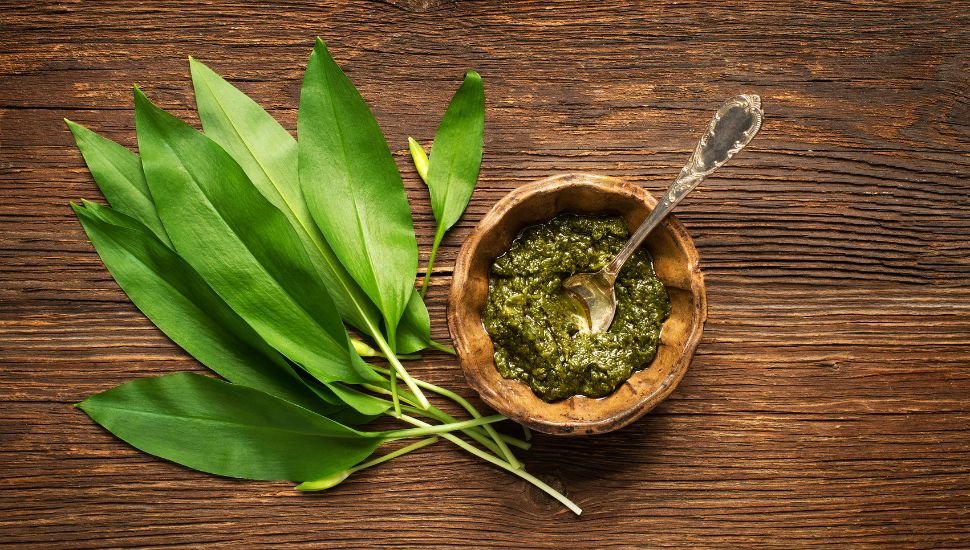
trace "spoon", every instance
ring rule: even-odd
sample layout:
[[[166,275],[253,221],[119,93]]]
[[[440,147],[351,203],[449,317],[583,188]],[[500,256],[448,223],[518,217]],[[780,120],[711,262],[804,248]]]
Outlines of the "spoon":
[[[591,332],[603,332],[609,329],[615,315],[616,303],[614,287],[617,276],[624,264],[650,233],[688,193],[709,175],[724,164],[751,141],[760,128],[763,116],[760,97],[751,93],[730,98],[719,108],[690,158],[657,206],[653,209],[628,241],[611,262],[595,273],[581,273],[570,276],[563,282],[563,286],[583,307]]]

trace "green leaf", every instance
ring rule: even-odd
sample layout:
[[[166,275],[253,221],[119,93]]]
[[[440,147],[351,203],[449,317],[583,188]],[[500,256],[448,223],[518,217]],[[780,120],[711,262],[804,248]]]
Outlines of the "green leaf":
[[[159,218],[143,173],[141,162],[138,155],[121,145],[69,120],[65,120],[75,139],[77,145],[94,179],[102,193],[114,209],[139,221],[147,227],[166,245],[171,244]]]
[[[465,76],[464,82],[453,97],[438,128],[432,148],[428,167],[427,180],[434,214],[439,227],[446,231],[453,226],[461,216],[469,201],[478,178],[482,157],[483,144],[485,99],[482,79],[475,71],[469,71]]]
[[[206,135],[225,149],[237,162],[263,196],[286,215],[299,236],[310,259],[322,277],[338,310],[347,322],[373,337],[379,335],[380,314],[375,306],[343,266],[315,224],[304,201],[299,180],[297,142],[273,117],[254,101],[201,62],[190,58],[190,65],[200,120]],[[398,351],[409,353],[425,348],[429,337],[429,331],[422,331],[421,310],[409,307],[402,320],[402,334],[398,338]]]
[[[199,361],[229,381],[254,388],[319,412],[332,412],[334,407],[322,407],[323,403],[300,379],[283,357],[265,343],[202,279],[195,270],[137,220],[95,203],[85,202],[85,208],[74,206],[74,210],[104,264],[135,305],[165,334]]]
[[[87,210],[74,208],[103,261],[132,300],[166,335],[201,362],[231,382],[250,386],[331,416],[339,412],[341,402],[335,396],[334,406],[324,407],[296,375],[283,357],[269,346],[215,294],[194,270],[174,252],[159,219],[145,181],[140,158],[122,146],[72,122],[67,120],[97,181],[109,197],[121,196],[113,202],[127,207],[142,218],[125,216],[121,209],[110,209],[86,202]],[[299,193],[296,171],[296,143],[286,134],[292,143],[291,152],[293,188]],[[331,259],[365,303],[370,303],[336,259]],[[146,218],[158,224],[155,234],[145,234],[148,229],[143,223]],[[421,350],[423,342],[406,342],[405,347]],[[375,415],[373,404],[369,404],[365,414]],[[411,335],[402,331],[403,340]],[[374,317],[377,309],[370,305]]]
[[[389,401],[359,391],[343,384],[335,383],[326,385],[342,402],[348,404],[359,413],[366,416],[375,417],[385,412],[392,407]]]
[[[468,71],[463,83],[453,97],[439,126],[432,149],[425,178],[431,198],[433,212],[437,222],[437,226],[422,287],[422,295],[426,294],[429,284],[437,251],[445,234],[459,219],[467,206],[478,178],[482,157],[484,125],[484,90],[481,77],[475,71]],[[412,148],[412,157],[417,152]]]
[[[408,354],[429,347],[430,341],[430,318],[425,304],[419,293],[415,290],[411,295],[397,337],[398,346],[397,350],[399,354]]]
[[[295,139],[268,113],[254,101],[203,63],[190,57],[190,66],[199,117],[206,135],[221,146],[236,160],[255,186],[273,205],[286,214],[319,245],[326,246],[321,234],[313,232],[314,226],[300,191],[297,164],[297,144]]]
[[[215,292],[269,344],[322,381],[362,382],[375,377],[370,368],[360,368],[339,315],[322,281],[309,260],[298,237],[285,216],[258,192],[238,164],[215,142],[153,104],[136,87],[135,94],[136,129],[145,175],[160,217],[177,251],[203,278]]]
[[[373,420],[390,408],[390,402],[385,410],[375,410],[372,403],[366,403],[361,406],[367,413],[360,412],[353,407],[359,403],[345,401],[331,389],[332,383],[325,384],[313,378],[306,371],[301,371],[298,375],[311,391],[326,404],[322,406],[310,409],[337,422],[347,425],[360,425],[365,424]]]
[[[89,398],[77,405],[96,422],[124,441],[147,453],[208,473],[247,479],[300,481],[319,479],[347,469],[371,455],[383,440],[375,434],[364,434],[290,403],[256,390],[191,373],[176,373],[171,375],[135,380]]]
[[[400,319],[414,290],[414,276],[417,266],[417,246],[407,198],[401,177],[378,124],[364,100],[330,55],[322,40],[318,39],[310,58],[302,86],[298,119],[299,178],[311,215],[342,263],[383,314],[386,334],[393,343]]]

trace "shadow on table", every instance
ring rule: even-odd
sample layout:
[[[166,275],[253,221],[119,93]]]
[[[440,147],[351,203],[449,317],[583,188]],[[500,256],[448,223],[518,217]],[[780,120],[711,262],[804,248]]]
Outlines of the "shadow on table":
[[[676,436],[672,426],[674,417],[663,413],[663,405],[625,428],[608,434],[568,437],[535,433],[532,449],[520,455],[529,471],[576,501],[584,510],[583,519],[593,516],[599,505],[609,503],[612,510],[618,502],[609,495],[611,489],[627,487],[634,482],[641,482],[650,478],[651,466],[661,464],[660,453],[663,439]],[[529,499],[540,509],[556,509],[560,505],[538,489],[529,486]]]

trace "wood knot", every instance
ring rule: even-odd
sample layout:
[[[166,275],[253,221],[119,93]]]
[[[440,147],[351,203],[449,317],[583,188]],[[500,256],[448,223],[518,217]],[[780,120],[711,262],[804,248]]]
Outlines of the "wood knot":
[[[529,504],[536,509],[541,510],[552,511],[561,509],[561,505],[540,489],[529,483],[526,487],[526,493]],[[567,490],[565,484],[559,475],[547,472],[534,475],[560,493],[566,494]]]
[[[835,373],[839,372],[845,363],[843,360],[836,360],[831,359],[827,360],[819,361],[818,366],[823,368],[828,369]]]
[[[443,0],[379,0],[382,2],[393,6],[408,12],[417,13],[425,13],[434,11],[443,4]]]

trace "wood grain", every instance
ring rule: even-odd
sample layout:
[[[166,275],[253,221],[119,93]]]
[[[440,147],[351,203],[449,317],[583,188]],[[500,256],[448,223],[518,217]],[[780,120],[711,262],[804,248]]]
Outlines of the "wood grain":
[[[41,548],[204,546],[467,547],[970,547],[970,31],[969,2],[515,2],[404,0],[377,2],[87,2],[63,0],[0,2],[0,459],[0,544]],[[103,268],[66,203],[99,196],[61,120],[65,116],[134,145],[130,84],[137,83],[163,106],[195,122],[186,55],[208,62],[294,130],[301,74],[315,35],[321,35],[375,110],[406,178],[424,255],[433,233],[428,198],[406,158],[407,135],[428,143],[464,70],[474,68],[484,76],[488,100],[485,159],[474,201],[439,253],[429,301],[436,337],[447,338],[443,308],[458,245],[495,200],[522,183],[563,171],[616,175],[658,193],[682,165],[710,114],[725,98],[740,92],[759,93],[767,119],[756,141],[679,207],[678,216],[696,240],[708,288],[709,320],[692,366],[677,390],[659,408],[627,429],[591,440],[542,437],[524,457],[529,468],[565,491],[587,511],[578,519],[514,478],[441,444],[349,480],[326,495],[299,495],[288,484],[233,481],[193,472],[139,453],[112,438],[70,404],[128,379],[198,367],[136,311]],[[433,353],[413,367],[414,374],[471,394],[453,360]]]

